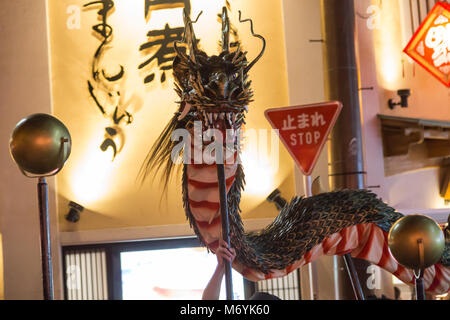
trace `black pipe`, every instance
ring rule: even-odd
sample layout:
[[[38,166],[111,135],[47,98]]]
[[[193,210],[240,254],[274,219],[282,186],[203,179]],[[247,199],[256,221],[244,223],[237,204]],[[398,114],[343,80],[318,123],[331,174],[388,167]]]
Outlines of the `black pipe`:
[[[342,102],[343,108],[330,135],[330,140],[328,145],[329,165],[329,181],[331,190],[350,189],[364,189],[365,172],[363,162],[363,155],[359,88],[360,87],[356,54],[355,37],[355,13],[354,0],[321,0],[322,19],[324,68],[325,94],[327,100],[334,100]],[[353,260],[350,255],[346,255],[343,262],[340,258],[338,264],[347,268],[348,275],[342,272],[339,276],[340,280],[339,286],[343,299],[351,299],[353,293],[357,299],[364,299],[364,294],[360,282],[361,274],[365,273],[369,264],[360,260]],[[357,276],[356,270],[360,270],[360,276]],[[352,288],[347,287],[350,281]]]
[[[360,189],[364,187],[364,181],[363,154],[361,128],[361,119],[359,95],[359,83],[355,44],[355,27],[354,0],[322,0],[323,28],[325,42],[323,47],[324,51],[325,92],[327,100],[336,100],[342,102],[343,108],[330,136],[329,151],[330,164],[329,168],[330,180],[330,186],[333,191],[342,187]]]

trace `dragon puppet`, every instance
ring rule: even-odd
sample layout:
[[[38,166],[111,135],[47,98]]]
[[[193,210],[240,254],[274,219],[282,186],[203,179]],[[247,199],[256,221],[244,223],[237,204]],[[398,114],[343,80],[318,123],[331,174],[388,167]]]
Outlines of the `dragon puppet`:
[[[194,139],[198,136],[208,136],[207,132],[213,129],[222,133],[236,133],[227,136],[227,143],[220,142],[221,153],[225,155],[224,167],[229,218],[230,241],[237,254],[232,267],[251,281],[281,277],[323,255],[342,255],[350,253],[352,257],[366,260],[387,270],[406,283],[415,283],[414,272],[399,265],[390,253],[387,240],[389,229],[402,215],[384,203],[368,190],[343,190],[319,194],[311,197],[296,197],[284,207],[270,225],[258,232],[245,232],[240,215],[240,197],[245,185],[243,165],[234,160],[239,159],[240,129],[245,123],[245,115],[253,94],[248,73],[264,53],[265,41],[262,36],[254,33],[251,19],[242,20],[239,11],[239,22],[250,22],[251,34],[262,41],[262,50],[254,60],[249,62],[238,41],[230,44],[230,23],[225,6],[220,16],[222,24],[221,54],[210,56],[198,48],[198,41],[194,35],[193,21],[184,13],[185,29],[182,48],[179,41],[174,43],[176,56],[173,62],[175,89],[180,98],[178,111],[174,115],[152,147],[142,166],[140,174],[143,180],[159,170],[165,178],[165,187],[176,166],[182,167],[182,188],[184,209],[189,222],[199,239],[210,251],[215,252],[222,237],[221,215],[216,162],[195,162],[195,152],[205,153],[215,139],[200,139],[201,143],[190,142],[177,156],[189,160],[178,166],[174,154],[177,144],[172,135],[179,129],[186,131]],[[450,243],[446,242],[445,252],[440,262],[424,270],[424,285],[427,292],[438,294],[448,292],[450,284]]]

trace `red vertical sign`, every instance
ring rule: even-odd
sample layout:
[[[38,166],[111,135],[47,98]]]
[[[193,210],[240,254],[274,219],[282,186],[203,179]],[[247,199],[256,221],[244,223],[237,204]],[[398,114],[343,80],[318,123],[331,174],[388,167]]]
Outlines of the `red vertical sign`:
[[[308,105],[269,109],[265,111],[265,115],[273,128],[278,130],[279,137],[304,175],[310,175],[315,165],[330,132],[333,127],[342,108],[342,103],[335,101],[330,102]]]

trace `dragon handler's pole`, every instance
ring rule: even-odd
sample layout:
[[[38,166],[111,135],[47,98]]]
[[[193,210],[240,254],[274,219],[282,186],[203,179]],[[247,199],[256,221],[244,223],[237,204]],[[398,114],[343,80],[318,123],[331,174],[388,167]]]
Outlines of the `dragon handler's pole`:
[[[224,164],[222,163],[217,163],[217,169],[219,189],[221,218],[222,232],[223,239],[227,244],[230,249],[231,247],[230,240],[229,223],[229,219],[227,198],[226,181],[225,177]],[[225,265],[225,274],[226,292],[227,300],[233,300],[232,275],[232,263],[228,261],[224,261]]]

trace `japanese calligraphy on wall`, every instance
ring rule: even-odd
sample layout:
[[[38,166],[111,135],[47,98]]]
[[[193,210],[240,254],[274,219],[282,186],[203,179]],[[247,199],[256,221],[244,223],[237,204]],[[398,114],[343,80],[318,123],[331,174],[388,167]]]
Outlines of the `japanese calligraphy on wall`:
[[[87,3],[83,6],[86,8],[93,6],[100,6],[100,10],[97,13],[102,23],[94,25],[92,28],[95,34],[100,37],[101,43],[95,52],[92,62],[91,79],[87,81],[88,89],[91,96],[102,115],[109,117],[112,121],[112,125],[105,128],[105,138],[100,147],[102,151],[106,151],[110,147],[113,151],[113,160],[123,146],[123,134],[120,126],[122,123],[131,124],[133,119],[131,114],[122,108],[120,104],[122,95],[120,87],[120,83],[124,76],[125,72],[124,67],[119,64],[115,67],[119,71],[112,71],[106,70],[100,66],[102,58],[108,49],[108,46],[111,42],[113,34],[113,29],[108,23],[108,17],[114,7],[114,2],[111,0],[100,0]]]
[[[407,54],[448,87],[450,87],[450,4],[438,2],[416,32],[404,50]]]
[[[145,76],[144,83],[151,83],[155,78],[154,66],[156,65],[159,70],[160,75],[159,78],[161,83],[166,82],[166,71],[173,69],[172,68],[172,62],[176,55],[173,45],[174,41],[182,41],[184,30],[184,26],[181,15],[179,26],[171,26],[167,21],[162,28],[155,30],[151,30],[147,33],[148,41],[140,46],[139,50],[148,57],[146,60],[140,64],[138,68],[148,70],[148,74]],[[151,11],[179,8],[183,8],[187,15],[190,16],[191,8],[190,0],[145,0],[145,19],[150,19]],[[186,49],[182,47],[180,49],[185,51]]]
[[[93,8],[98,9],[97,15],[100,22],[92,26],[94,36],[101,41],[94,54],[91,69],[91,79],[87,80],[88,91],[98,110],[101,114],[111,120],[111,125],[105,128],[104,140],[100,146],[101,151],[113,150],[113,159],[123,148],[125,140],[123,126],[133,123],[133,115],[126,107],[130,105],[129,101],[125,103],[123,97],[125,69],[121,62],[115,65],[107,64],[107,68],[103,66],[102,61],[107,51],[114,47],[113,38],[113,27],[108,23],[108,19],[115,9],[115,4],[113,0],[98,0],[84,4],[85,9]],[[165,82],[167,78],[166,72],[172,69],[172,64],[175,54],[173,42],[183,40],[184,25],[180,14],[178,24],[173,27],[173,22],[166,22],[159,28],[148,31],[146,35],[148,41],[139,46],[139,50],[146,59],[138,65],[138,69],[146,72],[143,80],[144,84],[152,82],[155,78],[156,72],[161,83]],[[190,15],[191,7],[190,0],[142,0],[144,16],[145,21],[150,21],[152,12],[182,8],[186,14]],[[187,50],[181,46],[180,50]]]

